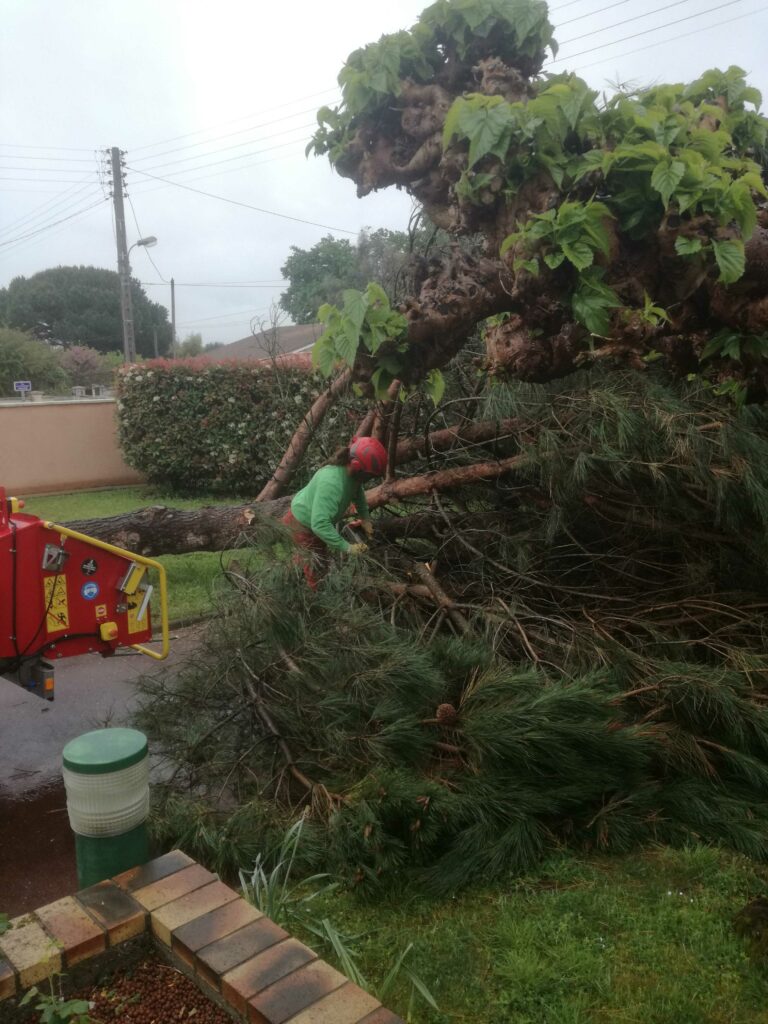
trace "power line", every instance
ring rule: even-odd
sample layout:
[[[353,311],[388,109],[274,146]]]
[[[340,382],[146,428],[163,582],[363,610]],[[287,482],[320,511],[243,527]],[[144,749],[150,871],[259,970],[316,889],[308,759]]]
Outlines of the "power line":
[[[745,0],[728,0],[728,2],[720,4],[712,8],[689,15],[683,18],[647,29],[622,38],[613,40],[563,58],[559,57],[545,63],[549,65],[567,60],[569,61],[612,45],[665,29],[702,16],[706,14],[715,12],[732,6],[738,3],[743,3]]]
[[[260,142],[283,135],[299,131],[303,132],[315,126],[311,123],[270,134],[260,139],[251,140],[205,154],[199,154],[163,164],[153,165],[147,170],[153,170],[175,164],[201,159],[244,146]],[[206,168],[247,158],[277,148],[286,143],[249,152],[192,167],[185,168],[171,173],[176,174],[192,173]],[[289,140],[293,142],[300,140]]]
[[[206,173],[187,180],[189,181],[199,181],[252,168],[269,163],[273,163],[290,158],[295,154],[291,153],[280,157],[274,157],[258,161],[246,163],[239,166],[223,170]],[[168,187],[168,185],[162,184],[158,186],[152,186],[149,182],[139,184],[142,193],[160,190]],[[302,142],[302,152],[304,148],[302,140],[291,140],[291,141],[273,146],[261,151],[266,152],[284,148],[288,146],[295,146],[298,142]],[[190,173],[187,171],[178,171],[177,174]],[[141,189],[142,184],[149,186]],[[203,168],[195,168],[199,170]]]
[[[240,207],[295,222],[352,235],[357,235],[358,231],[331,226],[284,214],[218,195],[194,188],[188,185],[142,171],[129,165],[127,169],[155,180],[164,182],[179,188]]]
[[[43,161],[53,161],[61,163],[90,163],[92,158],[73,158],[37,156],[29,154],[0,154],[0,159],[17,159]]]
[[[566,3],[550,9],[549,13],[552,14],[558,11],[566,9],[575,5],[579,3],[585,2],[585,0],[569,0],[571,1]]]
[[[43,232],[53,228],[95,208],[107,201],[102,197],[99,201],[72,214],[50,224],[46,225],[13,239],[0,243],[0,248],[4,248],[18,242],[34,237]]]
[[[143,248],[146,255],[161,281],[166,286],[170,285],[170,282],[164,278],[154,262],[146,246],[141,248]],[[136,213],[130,196],[126,192],[126,197],[131,210],[140,240],[144,235],[139,225]]]
[[[78,173],[79,169],[73,168],[43,168],[23,166],[8,166],[0,165],[0,171],[15,171],[34,172],[40,174],[61,174]],[[39,179],[44,183],[49,183],[58,179]]]
[[[610,25],[606,25],[582,34],[582,35],[563,41],[560,45],[565,46],[573,42],[586,38],[594,36],[596,34],[616,28],[666,11],[685,3],[689,3],[691,0],[675,0],[675,2],[666,4],[662,7],[617,22]],[[602,9],[608,11],[611,7]],[[588,16],[583,14],[582,18]],[[580,18],[573,20],[582,20]]]
[[[287,282],[283,281],[277,282],[230,283],[210,283],[188,282],[175,282],[175,287],[212,288],[275,288],[284,287]],[[159,286],[159,282],[139,282],[144,286]]]
[[[40,231],[58,224],[63,216],[76,208],[82,209],[82,204],[95,199],[99,194],[99,190],[93,190],[84,196],[78,194],[84,190],[78,189],[63,201],[54,202],[53,206],[45,212],[23,218],[5,228],[1,234],[6,237],[13,232],[17,234],[21,232],[27,234],[33,231]]]
[[[16,143],[0,143],[0,148],[29,149],[39,149],[51,151],[67,151],[92,152],[92,148],[82,147],[61,147],[37,145],[31,145]]]
[[[77,184],[81,183],[83,179],[44,179],[36,178],[14,177],[0,177],[0,181],[13,181],[34,182],[40,184]]]
[[[138,162],[155,159],[187,149],[200,147],[218,141],[253,131],[279,123],[284,123],[287,117],[281,117],[230,133],[214,137],[209,139],[164,151],[150,156],[140,157]],[[313,112],[317,109],[313,107],[288,115],[289,119]],[[198,157],[204,157],[213,153],[222,152],[229,148],[237,148],[237,146],[219,148],[208,154],[199,154]],[[236,145],[249,145],[248,141]],[[196,159],[195,155],[186,159]],[[271,135],[266,138],[275,137]]]
[[[251,317],[264,314],[262,313],[254,313],[251,308],[241,310],[226,314],[198,319],[197,321],[189,321],[178,324],[179,327],[186,326],[195,326],[199,324],[218,320],[222,320],[250,313]]]
[[[689,32],[677,35],[670,39],[658,41],[626,52],[622,54],[602,58],[587,65],[583,65],[579,68],[573,68],[574,72],[583,71],[611,60],[619,60],[632,55],[672,43],[677,43],[682,39],[732,23],[768,11],[768,5],[761,8],[693,30]]]
[[[258,116],[268,111],[279,110],[318,96],[326,95],[330,92],[338,91],[338,85],[334,87],[300,97],[296,99],[277,106],[267,108],[267,111],[253,112],[247,115],[201,129],[162,140],[156,143],[132,148],[131,152],[135,153],[184,139],[236,123]]]
[[[87,178],[80,179],[81,188],[77,189],[70,188],[63,190],[58,190],[55,194],[59,199],[48,200],[30,212],[5,225],[0,231],[0,235],[7,233],[12,229],[24,223],[48,216],[59,206],[67,202],[87,189],[94,187],[89,174]]]
[[[51,237],[72,230],[67,223],[57,228],[46,234],[44,239],[40,238],[32,238],[26,241],[20,242],[4,251],[0,251],[0,262],[10,257],[15,259],[19,250],[39,244],[41,240],[48,242]],[[92,215],[99,207],[97,207],[80,215],[81,219],[83,220]]]
[[[567,21],[558,23],[558,29],[565,27],[565,26],[597,14],[603,14],[607,11],[619,6],[623,6],[632,0],[617,0],[615,2],[606,7],[580,15]],[[597,29],[596,31],[601,31],[601,29]]]

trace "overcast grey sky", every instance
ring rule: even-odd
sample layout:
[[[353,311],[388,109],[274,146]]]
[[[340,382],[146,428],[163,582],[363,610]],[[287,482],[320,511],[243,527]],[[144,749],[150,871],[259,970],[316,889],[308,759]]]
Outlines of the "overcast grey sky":
[[[160,243],[147,253],[139,247],[131,253],[132,269],[153,299],[170,307],[169,277],[176,279],[178,337],[198,330],[206,341],[230,342],[248,334],[252,317],[264,316],[282,291],[280,269],[293,245],[308,249],[327,233],[352,239],[362,227],[405,228],[411,208],[409,197],[393,189],[358,201],[353,184],[332,174],[325,158],[304,157],[317,107],[337,101],[336,76],[349,52],[387,33],[411,26],[426,3],[419,0],[392,0],[376,5],[363,0],[216,0],[3,0],[0,48],[0,286],[52,266],[84,264],[116,269],[112,214],[103,173],[103,149],[116,145],[126,151],[128,203],[126,213],[129,245],[143,235],[156,235]],[[551,70],[575,70],[600,90],[613,81],[688,81],[710,67],[740,64],[768,100],[768,0],[553,0],[550,13],[562,48]],[[299,220],[283,219],[189,191],[197,189]]]

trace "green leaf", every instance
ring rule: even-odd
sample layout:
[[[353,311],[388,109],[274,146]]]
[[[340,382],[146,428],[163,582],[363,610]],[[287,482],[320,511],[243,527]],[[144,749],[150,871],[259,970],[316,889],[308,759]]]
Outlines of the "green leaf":
[[[680,235],[675,239],[675,249],[677,254],[681,256],[688,256],[696,254],[702,250],[702,243],[700,239],[696,237],[688,237]]]
[[[442,143],[444,149],[448,147],[453,139],[459,132],[459,125],[461,117],[463,105],[466,102],[463,97],[459,97],[454,101],[449,109],[445,119],[443,130]]]
[[[610,324],[609,311],[621,305],[617,295],[611,288],[603,283],[601,279],[602,272],[598,267],[582,275],[580,282],[572,297],[572,308],[577,319],[593,334],[604,336],[608,335]]]
[[[721,352],[723,356],[734,360],[739,361],[741,357],[741,337],[738,335],[731,335],[723,344],[721,348]]]
[[[360,328],[346,315],[341,318],[341,329],[334,334],[334,344],[336,353],[346,364],[350,366],[354,363],[357,351],[360,341]]]
[[[518,231],[506,236],[501,245],[500,250],[500,256],[504,256],[509,249],[513,247],[521,237],[522,233]]]
[[[569,261],[575,266],[577,270],[583,270],[592,265],[594,258],[594,253],[591,247],[587,243],[582,241],[570,242],[562,241],[561,244],[562,251]]]
[[[545,254],[543,258],[548,267],[553,270],[558,268],[563,262],[565,258],[565,253],[561,251],[558,253],[551,253]]]
[[[757,192],[765,198],[768,198],[768,189],[760,176],[757,172],[749,172],[743,175],[742,175],[739,181],[749,186],[752,190]]]
[[[712,163],[718,163],[723,151],[733,143],[730,134],[725,130],[710,131],[702,129],[696,129],[690,132],[690,148],[702,154]]]
[[[526,271],[534,276],[538,276],[540,269],[540,264],[538,258],[534,258],[530,259],[519,259],[514,261],[513,270],[517,272],[522,269]]]
[[[599,149],[593,149],[584,154],[578,162],[578,166],[573,176],[574,183],[578,182],[586,175],[603,169],[603,165],[606,154],[606,151]]]
[[[501,157],[509,142],[509,132],[512,122],[512,117],[508,104],[501,104],[477,111],[470,135],[470,146],[467,166],[472,167],[484,156],[493,151]]]
[[[376,310],[385,310],[388,314],[391,308],[387,294],[381,286],[375,282],[369,282],[364,293],[367,300],[368,307],[375,307]]]
[[[396,377],[385,368],[380,366],[371,376],[371,382],[375,390],[376,397],[381,398],[386,397],[389,387]]]
[[[363,342],[371,353],[375,354],[383,343],[388,339],[388,332],[384,326],[375,324],[369,324],[367,329],[363,334]]]
[[[368,297],[365,293],[352,289],[347,289],[343,291],[344,307],[344,314],[355,327],[358,334],[365,318],[369,303]]]
[[[744,241],[748,241],[752,236],[757,226],[757,212],[750,188],[742,181],[737,180],[731,186],[728,193],[728,199],[740,228]]]
[[[661,194],[665,209],[669,204],[671,195],[684,176],[686,168],[684,163],[675,160],[659,163],[654,170],[651,179],[651,187]]]
[[[28,990],[19,1003],[20,1006],[24,1006],[26,1005],[39,994],[39,990],[35,985]]]
[[[330,376],[337,360],[334,344],[329,332],[325,332],[316,342],[312,349],[312,364],[319,369],[322,374],[326,377]]]
[[[445,392],[446,383],[442,372],[438,369],[434,369],[430,371],[425,380],[424,389],[432,400],[435,406],[438,406]]]
[[[713,241],[712,246],[717,264],[720,270],[720,281],[726,284],[734,283],[743,275],[745,268],[745,258],[744,243],[739,240]]]

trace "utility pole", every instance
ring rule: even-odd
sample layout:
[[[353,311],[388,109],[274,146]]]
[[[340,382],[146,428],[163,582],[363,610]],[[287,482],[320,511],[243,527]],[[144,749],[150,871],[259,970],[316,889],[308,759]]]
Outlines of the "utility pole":
[[[172,346],[171,344],[172,357],[176,358],[177,352],[176,325],[175,292],[175,281],[172,276],[170,280],[171,290],[171,316],[172,338]]]
[[[158,348],[158,337],[157,330],[156,326],[153,330],[153,335],[154,355],[157,359],[159,355]]]
[[[118,264],[120,284],[121,307],[123,334],[124,363],[136,362],[136,352],[133,315],[130,287],[130,269],[127,244],[123,198],[122,154],[118,147],[111,147],[112,188],[114,207]]]

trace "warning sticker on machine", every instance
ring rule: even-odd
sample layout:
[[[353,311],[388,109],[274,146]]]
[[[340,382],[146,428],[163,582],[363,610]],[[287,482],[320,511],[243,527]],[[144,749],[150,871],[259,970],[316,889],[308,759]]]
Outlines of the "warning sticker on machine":
[[[46,611],[46,629],[49,634],[55,632],[69,629],[69,618],[66,580],[64,576],[57,575],[44,577],[44,595]]]

